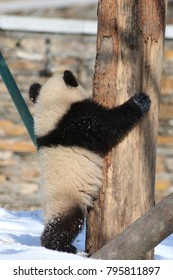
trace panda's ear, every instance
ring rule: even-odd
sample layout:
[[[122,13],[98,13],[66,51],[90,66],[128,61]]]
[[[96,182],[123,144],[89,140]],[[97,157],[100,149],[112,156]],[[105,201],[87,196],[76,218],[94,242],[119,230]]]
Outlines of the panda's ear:
[[[29,94],[30,100],[34,103],[35,103],[39,94],[40,90],[42,86],[38,83],[35,83],[31,85],[29,89]]]
[[[71,71],[67,70],[65,70],[64,73],[63,77],[64,81],[68,88],[69,87],[76,87],[78,86],[78,82],[77,82],[76,78]]]

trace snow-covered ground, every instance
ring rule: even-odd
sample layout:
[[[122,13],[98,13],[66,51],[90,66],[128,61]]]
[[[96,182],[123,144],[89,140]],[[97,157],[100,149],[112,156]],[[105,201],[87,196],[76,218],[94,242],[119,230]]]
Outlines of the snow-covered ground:
[[[41,211],[21,212],[8,211],[4,209],[0,208],[0,260],[39,260],[43,259],[52,260],[80,260],[86,258],[85,253],[80,253],[76,255],[49,250],[41,247],[40,244],[40,236],[43,229],[43,222],[42,215]],[[155,259],[160,260],[173,260],[173,235],[171,235],[155,248]],[[85,237],[85,229],[76,239],[74,244],[80,251],[84,251]]]

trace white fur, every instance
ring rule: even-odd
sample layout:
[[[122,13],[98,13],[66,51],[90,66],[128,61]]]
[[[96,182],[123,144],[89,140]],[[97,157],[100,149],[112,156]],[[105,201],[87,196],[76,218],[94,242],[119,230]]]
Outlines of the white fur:
[[[45,214],[45,221],[49,220],[53,217],[63,213],[64,214],[74,206],[80,206],[84,212],[88,206],[92,206],[93,200],[98,194],[102,179],[102,165],[103,163],[101,157],[87,150],[77,147],[69,147],[57,146],[59,147],[52,148],[44,147],[39,150],[40,171],[41,179],[41,187],[43,194],[43,207]],[[41,89],[35,107],[35,115],[34,119],[35,127],[35,132],[37,136],[41,136],[45,135],[51,131],[62,117],[68,110],[73,102],[81,101],[89,97],[82,87],[80,85],[76,88],[72,87],[70,88],[66,86],[62,77],[58,75],[48,80]]]
[[[45,217],[46,221],[53,217],[66,212],[73,206],[79,206],[85,211],[88,206],[92,206],[93,199],[97,197],[99,190],[101,186],[102,176],[102,159],[97,155],[84,149],[78,148],[68,148],[60,146],[56,148],[44,148],[39,151],[40,166],[41,178],[41,183],[43,194],[43,208],[45,213]]]

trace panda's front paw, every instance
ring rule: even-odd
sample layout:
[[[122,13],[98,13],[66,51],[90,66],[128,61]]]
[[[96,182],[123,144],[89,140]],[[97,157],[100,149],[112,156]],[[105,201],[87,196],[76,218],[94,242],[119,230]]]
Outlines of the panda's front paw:
[[[140,109],[143,115],[144,114],[149,110],[151,104],[151,100],[150,100],[149,96],[144,93],[138,93],[140,94],[135,94],[132,98],[134,102]]]

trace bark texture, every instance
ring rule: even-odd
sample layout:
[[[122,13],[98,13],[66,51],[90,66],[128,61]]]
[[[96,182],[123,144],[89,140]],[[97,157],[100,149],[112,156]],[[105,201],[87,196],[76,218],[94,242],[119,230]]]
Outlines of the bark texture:
[[[103,186],[101,190],[99,199],[95,202],[94,209],[89,212],[87,219],[87,240],[86,242],[87,252],[91,255],[109,241],[114,238],[119,234],[154,205],[155,164],[156,156],[156,143],[158,124],[158,118],[160,87],[162,68],[162,58],[165,24],[165,10],[166,4],[164,0],[155,0],[151,1],[143,0],[139,1],[133,0],[99,0],[98,9],[98,25],[97,50],[93,88],[93,98],[98,102],[109,107],[120,105],[137,92],[145,92],[150,96],[152,104],[148,115],[120,144],[111,151],[105,159],[104,177]]]

